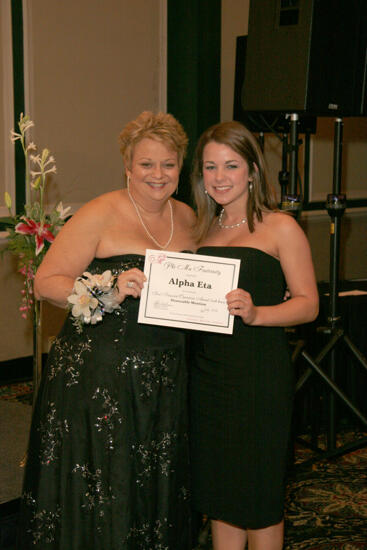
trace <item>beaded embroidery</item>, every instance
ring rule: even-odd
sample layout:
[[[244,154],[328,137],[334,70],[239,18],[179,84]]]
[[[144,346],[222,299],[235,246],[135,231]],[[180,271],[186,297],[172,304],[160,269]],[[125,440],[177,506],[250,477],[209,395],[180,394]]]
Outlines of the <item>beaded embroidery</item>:
[[[179,498],[182,498],[183,502],[184,501],[188,500],[190,496],[190,492],[189,491],[186,487],[182,486],[179,490],[179,494],[178,492]]]
[[[30,521],[31,529],[28,530],[32,537],[32,541],[34,545],[38,544],[41,540],[47,543],[54,543],[56,530],[59,526],[61,514],[61,507],[57,506],[55,511],[48,511],[44,509],[42,510],[36,511],[36,502],[29,491],[28,493],[23,493],[22,498],[26,505],[32,509],[32,517]]]
[[[51,402],[48,406],[49,410],[46,416],[46,421],[40,423],[39,429],[41,442],[39,456],[42,464],[48,465],[59,458],[59,451],[61,450],[64,433],[69,433],[69,426],[67,420],[56,420],[56,409],[55,404]]]
[[[132,449],[136,459],[138,472],[136,482],[138,486],[142,487],[146,481],[151,477],[153,473],[159,470],[161,474],[167,477],[169,474],[174,472],[172,465],[172,456],[174,452],[174,442],[177,438],[177,434],[173,433],[164,433],[159,441],[154,440],[150,441],[149,446],[141,444],[136,447],[133,444]]]
[[[106,504],[110,504],[116,498],[112,493],[112,489],[110,485],[108,488],[108,495],[102,485],[102,472],[100,468],[96,469],[94,474],[89,468],[89,464],[80,465],[76,464],[71,473],[80,473],[82,477],[86,480],[87,486],[87,490],[84,495],[85,501],[81,507],[89,511],[90,511],[98,507],[99,509],[98,513],[101,518],[105,515],[102,507]]]
[[[33,538],[33,547],[48,547],[46,543],[57,541],[63,526],[76,525],[80,519],[69,510],[69,501],[77,497],[75,504],[82,510],[81,521],[89,526],[98,546],[97,537],[105,536],[113,518],[117,516],[115,548],[141,550],[170,550],[175,539],[176,517],[179,521],[177,528],[186,521],[188,492],[183,478],[176,486],[176,464],[181,463],[181,452],[186,455],[186,441],[179,447],[183,433],[175,431],[177,408],[181,408],[181,364],[182,352],[181,343],[175,348],[138,350],[144,341],[139,342],[136,349],[126,349],[126,345],[133,345],[125,335],[130,307],[135,308],[136,302],[131,298],[122,303],[121,309],[104,320],[106,331],[87,326],[83,336],[78,335],[56,337],[51,353],[48,367],[46,389],[42,406],[42,421],[38,428],[41,440],[40,459],[50,479],[49,495],[37,496],[37,504],[50,507],[36,512],[36,502],[31,496],[37,492],[24,493],[24,498],[30,508],[29,530]],[[63,474],[71,491],[63,493],[63,508],[54,504],[53,477],[61,468],[65,470]],[[156,480],[162,488],[161,494],[166,494],[166,487],[175,492],[177,510],[170,511],[170,523],[167,516],[165,499],[155,502]],[[125,261],[114,261],[113,274],[135,267],[143,268],[144,258],[133,255]],[[86,423],[97,452],[90,455],[88,439],[78,442],[78,429]],[[148,433],[142,423],[143,431],[135,434],[135,413],[148,417]],[[65,387],[73,387],[72,391],[64,393],[68,421],[64,419],[63,406],[59,409],[57,392],[64,392]],[[89,270],[94,273],[102,273],[110,263],[94,260]],[[46,466],[59,460],[64,439],[66,462],[54,468],[54,472]],[[68,463],[70,445],[80,445],[80,456],[76,455],[72,464]],[[149,433],[151,405],[156,413],[157,423]],[[127,518],[120,520],[120,511],[127,503],[130,507]],[[129,464],[128,471],[119,473],[120,457]],[[125,399],[133,399],[133,418],[130,419],[130,401],[125,405]],[[122,494],[120,483],[132,475]],[[104,337],[109,343],[104,364]],[[36,479],[29,477],[28,488],[34,486]],[[135,506],[143,499],[144,509]],[[177,385],[179,393],[176,401],[174,390]],[[157,347],[163,343],[156,341]],[[177,539],[183,535],[178,532]]]
[[[97,417],[95,424],[98,432],[104,432],[106,435],[106,446],[108,450],[114,450],[114,439],[113,435],[116,425],[117,424],[121,424],[123,419],[119,412],[117,400],[113,399],[107,389],[103,389],[97,388],[92,398],[94,400],[98,399],[102,401],[102,407],[103,411],[102,415]]]
[[[49,365],[48,374],[48,379],[52,381],[61,371],[67,377],[66,386],[69,387],[78,383],[80,374],[78,368],[84,364],[84,359],[83,354],[87,352],[91,352],[91,339],[87,337],[86,341],[79,342],[75,344],[71,344],[63,338],[56,338],[54,341],[52,353],[52,359]]]
[[[178,358],[177,352],[173,350],[164,351],[158,350],[143,350],[141,351],[127,350],[125,359],[117,366],[117,371],[122,374],[126,374],[128,369],[132,369],[138,371],[140,378],[141,392],[140,397],[145,398],[149,398],[153,392],[154,388],[161,385],[173,391],[175,385],[172,379],[169,375],[172,363],[176,362]]]
[[[132,527],[129,531],[124,543],[130,540],[134,543],[134,549],[139,550],[161,550],[169,550],[168,546],[162,543],[164,536],[164,532],[166,532],[168,528],[173,528],[168,522],[169,519],[165,518],[161,520],[157,520],[152,524],[146,522],[139,527]]]

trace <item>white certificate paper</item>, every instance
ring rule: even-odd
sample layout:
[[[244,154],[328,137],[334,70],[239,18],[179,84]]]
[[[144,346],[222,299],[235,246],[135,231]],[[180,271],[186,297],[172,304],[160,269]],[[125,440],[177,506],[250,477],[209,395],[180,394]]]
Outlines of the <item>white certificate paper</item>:
[[[237,288],[240,264],[240,260],[193,254],[147,249],[146,254],[144,272],[147,278],[141,296],[138,319],[139,323],[158,325],[197,330],[232,334],[234,317],[229,313],[225,296],[229,291]]]

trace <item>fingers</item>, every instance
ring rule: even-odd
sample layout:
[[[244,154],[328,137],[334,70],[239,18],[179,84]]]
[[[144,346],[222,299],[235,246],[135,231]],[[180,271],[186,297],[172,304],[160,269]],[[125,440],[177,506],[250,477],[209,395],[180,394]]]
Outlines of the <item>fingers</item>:
[[[252,304],[252,299],[250,294],[242,289],[235,289],[227,294],[226,297],[229,310],[230,309],[236,309],[243,308],[247,304]]]
[[[250,310],[252,304],[250,304],[243,300],[233,300],[235,301],[227,302],[229,312],[233,315],[238,315],[242,317],[243,316]]]
[[[255,317],[256,312],[256,308],[252,301],[251,295],[247,292],[241,289],[235,289],[226,295],[227,302],[227,306],[230,314],[242,317],[243,322],[247,324],[251,324]]]
[[[137,299],[141,294],[142,289],[146,280],[146,277],[142,271],[136,268],[131,269],[122,273],[118,276],[117,284],[118,294],[118,299],[124,300],[126,296],[132,296]]]

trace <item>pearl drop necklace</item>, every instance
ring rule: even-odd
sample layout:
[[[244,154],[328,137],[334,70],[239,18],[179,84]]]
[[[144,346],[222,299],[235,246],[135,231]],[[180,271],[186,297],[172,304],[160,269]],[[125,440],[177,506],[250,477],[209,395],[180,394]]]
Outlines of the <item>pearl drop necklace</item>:
[[[170,211],[170,215],[171,229],[169,238],[167,242],[163,245],[156,240],[149,230],[145,224],[143,220],[137,204],[135,202],[130,192],[129,187],[127,187],[128,195],[136,211],[139,220],[146,233],[153,242],[162,250],[167,248],[171,242],[173,235],[174,231],[173,212],[172,205],[170,200],[168,200],[168,203]]]
[[[223,208],[220,213],[218,220],[219,227],[222,229],[230,229],[239,227],[243,224],[247,222],[247,218],[246,217],[241,220],[241,221],[237,223],[232,225],[228,225],[222,224],[222,220],[224,212],[224,208]]]

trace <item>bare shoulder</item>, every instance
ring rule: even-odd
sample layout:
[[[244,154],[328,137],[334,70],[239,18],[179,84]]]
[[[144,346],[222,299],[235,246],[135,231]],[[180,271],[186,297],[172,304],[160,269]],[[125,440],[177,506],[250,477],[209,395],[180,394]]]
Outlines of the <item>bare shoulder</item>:
[[[122,201],[122,195],[120,190],[118,191],[114,191],[103,194],[91,200],[81,207],[78,211],[84,213],[90,211],[97,210],[101,210],[102,212],[106,211],[113,209],[116,205],[116,203]]]
[[[196,216],[193,209],[187,204],[181,201],[179,201],[175,199],[173,199],[173,200],[175,211],[185,222],[191,225],[193,225],[194,224],[196,220]]]
[[[278,234],[282,237],[286,237],[295,234],[303,234],[303,231],[298,223],[292,215],[284,212],[275,211],[277,212],[266,213],[264,217],[264,221],[270,230],[276,234]]]
[[[90,221],[94,223],[102,222],[110,216],[116,208],[116,205],[122,200],[121,195],[121,191],[113,191],[96,197],[79,208],[73,216],[70,221],[74,220],[74,223],[83,223]]]

